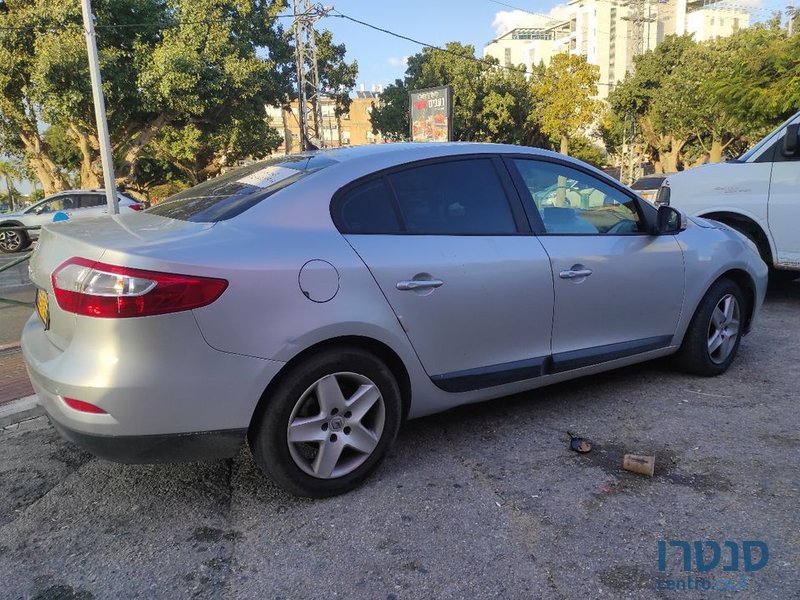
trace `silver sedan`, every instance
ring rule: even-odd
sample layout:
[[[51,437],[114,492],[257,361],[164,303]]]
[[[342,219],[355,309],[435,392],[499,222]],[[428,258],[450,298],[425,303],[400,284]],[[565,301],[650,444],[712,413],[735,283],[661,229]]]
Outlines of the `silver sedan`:
[[[458,143],[378,145],[283,157],[231,172],[175,196],[145,212],[45,227],[31,263],[31,277],[37,288],[37,311],[26,324],[21,341],[33,385],[53,424],[63,435],[100,456],[131,463],[232,457],[246,439],[259,466],[279,485],[296,494],[323,498],[358,486],[385,456],[403,420],[674,354],[680,367],[697,375],[720,375],[729,368],[763,301],[768,270],[750,241],[717,222],[686,218],[672,207],[656,208],[598,170],[558,154],[522,147]]]

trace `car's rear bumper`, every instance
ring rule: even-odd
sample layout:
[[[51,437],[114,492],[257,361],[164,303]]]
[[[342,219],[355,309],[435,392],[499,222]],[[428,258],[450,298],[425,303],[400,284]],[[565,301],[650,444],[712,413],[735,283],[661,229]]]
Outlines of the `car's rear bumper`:
[[[64,436],[98,456],[125,462],[150,462],[215,459],[232,456],[238,450],[263,392],[284,363],[222,352],[207,346],[190,312],[168,316],[139,319],[86,319],[63,349],[57,347],[48,337],[37,315],[33,315],[25,325],[22,336],[22,348],[31,382],[40,402],[57,430]],[[65,398],[92,404],[106,412],[98,414],[77,410],[66,403]]]
[[[247,429],[241,429],[174,434],[134,436],[120,436],[89,434],[77,431],[66,426],[48,414],[55,429],[65,438],[98,457],[118,462],[135,463],[185,462],[199,460],[215,460],[229,458],[236,454],[244,441]]]

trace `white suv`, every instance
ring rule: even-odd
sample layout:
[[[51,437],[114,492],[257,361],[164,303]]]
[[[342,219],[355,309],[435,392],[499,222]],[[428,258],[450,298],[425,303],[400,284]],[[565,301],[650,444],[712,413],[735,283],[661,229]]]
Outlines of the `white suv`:
[[[108,214],[105,190],[70,190],[52,195],[21,211],[0,214],[0,228],[16,226],[26,227],[43,225],[54,221],[54,216],[58,213],[64,213],[68,219],[84,218]],[[0,230],[0,252],[11,253],[24,249],[33,241],[38,238],[39,230]],[[143,210],[144,205],[128,197],[118,193],[120,213]]]
[[[800,111],[739,158],[722,163],[705,165],[669,176],[660,189],[655,203],[672,205],[690,215],[713,219],[741,232],[756,244],[763,259],[780,278],[800,278],[800,135]]]

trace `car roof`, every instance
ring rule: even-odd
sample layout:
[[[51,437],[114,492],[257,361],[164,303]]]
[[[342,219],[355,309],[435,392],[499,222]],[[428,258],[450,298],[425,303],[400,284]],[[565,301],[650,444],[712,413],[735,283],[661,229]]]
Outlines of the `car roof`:
[[[383,144],[372,144],[314,151],[305,155],[320,155],[330,159],[339,165],[333,165],[323,170],[329,174],[333,170],[344,168],[356,178],[383,169],[421,160],[476,154],[525,154],[538,157],[554,159],[591,171],[604,180],[620,185],[620,183],[599,169],[566,155],[540,148],[516,145],[470,142],[431,142],[427,143],[399,142]]]

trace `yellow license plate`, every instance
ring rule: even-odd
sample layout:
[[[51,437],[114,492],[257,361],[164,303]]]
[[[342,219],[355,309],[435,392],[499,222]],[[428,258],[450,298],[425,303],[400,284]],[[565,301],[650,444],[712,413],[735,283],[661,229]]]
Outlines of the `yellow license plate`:
[[[42,321],[45,330],[49,329],[50,324],[49,303],[47,292],[41,289],[37,289],[36,298],[36,309],[39,316]]]

